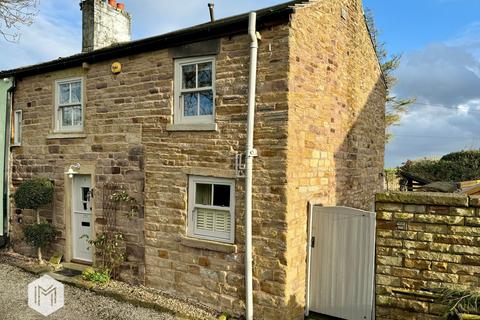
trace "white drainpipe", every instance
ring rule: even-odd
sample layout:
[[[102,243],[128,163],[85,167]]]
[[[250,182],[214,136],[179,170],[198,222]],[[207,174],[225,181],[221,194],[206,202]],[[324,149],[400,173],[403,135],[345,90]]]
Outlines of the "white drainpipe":
[[[253,178],[252,176],[253,158],[258,154],[253,145],[254,139],[255,102],[256,94],[257,61],[258,47],[258,39],[256,29],[256,12],[251,12],[249,16],[249,23],[248,32],[251,40],[250,49],[250,63],[249,78],[248,101],[247,128],[246,161],[245,184],[245,273],[246,301],[246,320],[253,320],[253,293],[252,248],[252,182]]]

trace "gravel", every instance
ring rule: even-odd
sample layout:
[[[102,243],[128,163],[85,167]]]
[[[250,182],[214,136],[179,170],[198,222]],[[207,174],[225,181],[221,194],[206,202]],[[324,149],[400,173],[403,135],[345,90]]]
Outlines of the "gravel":
[[[153,310],[135,306],[131,304],[120,302],[111,298],[98,295],[92,292],[67,285],[65,285],[65,306],[61,309],[46,318],[28,307],[27,300],[27,284],[38,278],[15,267],[6,264],[0,263],[0,318],[7,320],[13,319],[30,320],[34,319],[71,320],[109,319],[122,320],[144,320],[151,319],[162,320],[179,319],[168,313],[164,313]]]

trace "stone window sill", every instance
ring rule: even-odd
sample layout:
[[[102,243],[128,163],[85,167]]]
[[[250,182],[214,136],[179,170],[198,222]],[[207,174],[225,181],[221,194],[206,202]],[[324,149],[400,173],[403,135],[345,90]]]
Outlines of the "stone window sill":
[[[166,130],[169,131],[217,131],[218,127],[216,123],[200,123],[198,124],[167,124]]]
[[[48,140],[53,139],[84,139],[88,136],[85,133],[81,132],[73,132],[69,133],[65,132],[66,133],[60,132],[56,132],[58,133],[52,133],[47,135],[47,138]]]
[[[237,247],[236,245],[217,242],[199,239],[185,237],[181,239],[181,244],[184,246],[193,248],[202,249],[219,252],[230,254],[228,253],[237,253]]]

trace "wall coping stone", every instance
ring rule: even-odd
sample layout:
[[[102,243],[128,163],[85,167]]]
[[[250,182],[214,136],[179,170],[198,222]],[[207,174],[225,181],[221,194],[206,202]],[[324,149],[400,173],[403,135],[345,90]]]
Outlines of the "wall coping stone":
[[[205,240],[186,237],[182,237],[180,241],[183,246],[200,249],[202,249],[230,254],[228,253],[237,253],[237,245],[216,242]]]
[[[452,206],[469,207],[469,197],[465,195],[459,194],[448,193],[426,192],[387,192],[385,193],[379,193],[375,195],[376,202],[394,203],[411,204],[437,205]],[[480,207],[480,198],[477,199],[479,200],[475,200]]]
[[[480,207],[480,196],[469,196],[470,200],[469,205],[472,207]]]

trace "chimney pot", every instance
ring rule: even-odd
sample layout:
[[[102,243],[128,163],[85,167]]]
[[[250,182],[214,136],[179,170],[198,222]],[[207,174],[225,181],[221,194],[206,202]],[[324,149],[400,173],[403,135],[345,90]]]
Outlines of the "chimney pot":
[[[122,11],[125,10],[125,4],[123,3],[117,3],[117,9],[122,10]]]

